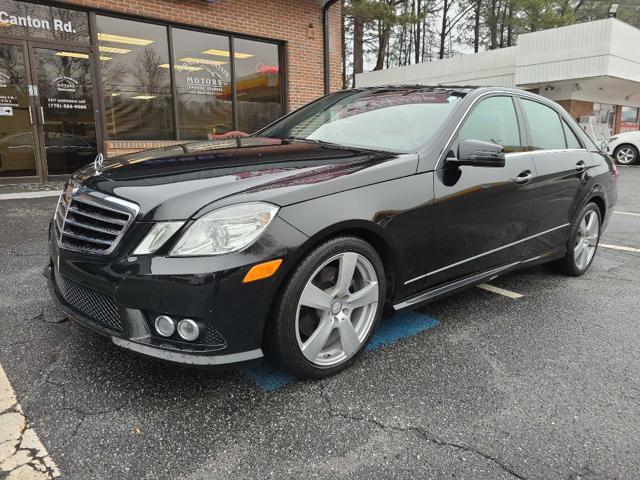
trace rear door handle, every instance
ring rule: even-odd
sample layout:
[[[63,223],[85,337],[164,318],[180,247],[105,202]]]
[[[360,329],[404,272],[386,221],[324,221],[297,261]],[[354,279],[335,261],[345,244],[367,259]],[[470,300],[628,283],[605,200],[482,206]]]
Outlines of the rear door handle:
[[[585,171],[587,167],[584,161],[579,161],[575,166],[576,171],[581,172]]]
[[[529,183],[533,179],[533,175],[531,171],[527,170],[519,174],[514,180],[517,184],[524,185]]]

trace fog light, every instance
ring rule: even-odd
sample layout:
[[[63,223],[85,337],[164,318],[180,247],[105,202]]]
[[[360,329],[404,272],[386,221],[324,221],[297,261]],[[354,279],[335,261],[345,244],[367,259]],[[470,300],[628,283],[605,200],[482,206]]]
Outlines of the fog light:
[[[158,333],[159,334],[164,337],[168,337],[172,336],[175,331],[175,323],[170,317],[163,315],[156,317],[155,322],[155,328]]]
[[[199,335],[199,328],[196,322],[190,319],[184,319],[179,322],[177,327],[179,336],[185,340],[189,341],[193,341],[197,339]]]

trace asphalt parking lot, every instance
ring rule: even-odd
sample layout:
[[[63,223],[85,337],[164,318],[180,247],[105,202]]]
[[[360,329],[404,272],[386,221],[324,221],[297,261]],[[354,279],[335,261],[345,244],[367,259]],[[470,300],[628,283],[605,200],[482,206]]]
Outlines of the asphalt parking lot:
[[[474,287],[411,314],[388,320],[384,330],[353,368],[336,377],[317,382],[297,382],[263,364],[230,371],[194,371],[156,363],[119,350],[109,342],[54,314],[41,270],[46,260],[46,229],[56,198],[0,201],[0,362],[15,392],[28,426],[35,431],[64,478],[77,479],[352,478],[610,479],[640,479],[640,250],[640,214],[640,167],[622,167],[619,182],[619,203],[593,264],[589,273],[577,279],[552,274],[541,266],[496,279],[491,285],[523,295],[518,299]],[[55,466],[31,461],[21,472],[32,469],[44,477],[56,474]],[[0,450],[17,442],[0,440]]]

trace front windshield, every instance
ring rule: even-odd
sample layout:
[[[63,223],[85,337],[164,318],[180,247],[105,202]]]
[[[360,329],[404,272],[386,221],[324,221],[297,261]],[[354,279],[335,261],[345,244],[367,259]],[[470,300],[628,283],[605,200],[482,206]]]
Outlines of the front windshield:
[[[384,90],[351,90],[330,95],[308,105],[291,115],[273,124],[257,134],[264,137],[281,138],[295,138],[332,143],[346,146],[396,152],[412,152],[429,140],[442,124],[449,113],[464,94],[447,90],[442,90],[407,88],[395,88]]]

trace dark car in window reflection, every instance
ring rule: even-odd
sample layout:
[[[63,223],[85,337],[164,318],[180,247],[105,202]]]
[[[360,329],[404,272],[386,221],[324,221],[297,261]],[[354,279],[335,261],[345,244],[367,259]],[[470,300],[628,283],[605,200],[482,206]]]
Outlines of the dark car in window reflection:
[[[251,360],[268,354],[300,378],[322,378],[347,368],[365,348],[383,313],[420,307],[444,296],[526,266],[545,264],[572,277],[586,273],[594,260],[600,236],[615,206],[617,171],[610,157],[598,150],[563,108],[541,96],[515,89],[396,86],[347,90],[325,96],[249,136],[189,144],[119,157],[79,170],[66,185],[50,226],[48,277],[51,291],[61,308],[84,325],[109,337],[118,346],[150,357],[189,365],[219,365]]]
[[[97,148],[95,143],[83,137],[76,135],[45,132],[45,149],[48,166],[50,173],[63,173],[75,170],[93,160],[97,152]],[[35,149],[33,135],[29,132],[6,136],[0,140],[0,171],[10,171],[17,172],[26,171],[30,172],[33,170]]]

